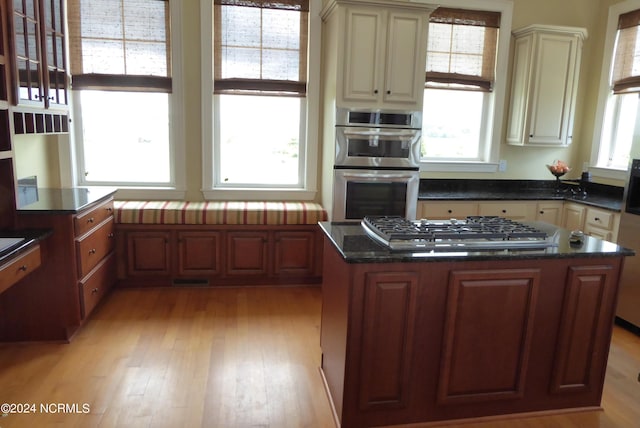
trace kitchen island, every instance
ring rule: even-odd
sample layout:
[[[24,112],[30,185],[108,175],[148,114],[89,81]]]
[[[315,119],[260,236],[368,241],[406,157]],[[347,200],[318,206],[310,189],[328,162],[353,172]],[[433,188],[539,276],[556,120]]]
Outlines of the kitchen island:
[[[625,257],[634,252],[588,235],[578,244],[570,244],[568,230],[552,228],[553,246],[538,249],[471,251],[459,248],[392,251],[367,235],[359,223],[325,223],[320,224],[325,234],[321,331],[322,372],[337,424],[344,427],[367,427],[486,417],[500,417],[513,413],[559,412],[599,408],[613,323],[620,271]]]

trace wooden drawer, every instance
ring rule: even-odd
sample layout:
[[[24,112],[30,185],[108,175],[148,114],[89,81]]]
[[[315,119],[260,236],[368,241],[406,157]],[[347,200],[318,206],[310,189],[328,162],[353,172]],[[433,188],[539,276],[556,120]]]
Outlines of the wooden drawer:
[[[75,236],[80,237],[105,220],[113,215],[114,211],[114,202],[112,198],[110,200],[81,214],[77,215],[74,219]]]
[[[420,217],[428,219],[449,219],[453,218],[462,219],[472,215],[478,215],[478,203],[456,202],[450,202],[446,203],[438,202],[421,202],[421,208]]]
[[[112,252],[115,246],[114,231],[114,223],[113,218],[109,218],[101,224],[90,234],[84,236],[76,241],[76,251],[78,270],[78,276],[81,280],[85,276],[107,255]]]
[[[523,201],[521,202],[499,202],[491,203],[493,202],[481,203],[479,205],[479,215],[484,216],[498,216],[518,220],[533,220],[535,217],[535,210],[536,204],[529,202]]]
[[[601,228],[609,230],[613,229],[614,223],[614,213],[608,211],[592,208],[588,208],[586,218],[586,225],[594,226],[598,228]]]
[[[4,292],[7,289],[40,266],[41,260],[40,245],[36,245],[24,253],[18,256],[0,267],[0,293]]]
[[[86,318],[104,296],[114,283],[116,279],[116,267],[115,263],[116,259],[115,255],[112,253],[103,260],[98,265],[84,280],[79,283],[80,290],[82,319]]]

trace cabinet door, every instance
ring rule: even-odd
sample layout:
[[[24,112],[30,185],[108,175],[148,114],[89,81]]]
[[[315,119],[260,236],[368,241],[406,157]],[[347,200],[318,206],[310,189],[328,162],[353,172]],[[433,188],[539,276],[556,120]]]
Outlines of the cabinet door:
[[[388,22],[387,45],[385,63],[385,82],[382,94],[385,104],[390,103],[406,104],[420,106],[423,96],[425,80],[426,48],[423,41],[427,38],[428,21],[425,14],[398,12],[391,11],[388,15]]]
[[[576,54],[578,42],[576,37],[542,33],[537,40],[537,48],[535,76],[531,104],[531,114],[529,143],[564,145],[569,144],[572,130],[569,129],[570,117],[573,113],[574,85],[577,85]]]
[[[537,212],[535,217],[536,221],[542,221],[551,224],[559,226],[561,225],[563,202],[542,202],[537,204]]]
[[[566,203],[563,208],[563,214],[562,227],[566,229],[573,230],[583,230],[585,223],[585,207],[580,205],[570,203]]]
[[[437,398],[439,404],[470,403],[492,400],[511,400],[523,397],[530,352],[537,298],[541,273],[539,269],[489,269],[469,271],[452,271],[449,279],[444,333]]]
[[[220,259],[220,232],[196,231],[190,231],[188,232],[178,232],[178,254],[177,261],[178,265],[177,270],[179,275],[183,276],[200,275],[212,276],[220,273],[221,266]]]
[[[67,106],[68,102],[67,95],[67,87],[66,58],[64,22],[65,12],[64,8],[65,4],[65,0],[47,0],[41,2],[42,22],[42,45],[46,47],[44,50],[44,86],[47,92],[45,95],[45,107],[60,106]]]
[[[268,274],[268,233],[255,231],[249,232],[232,231],[227,233],[226,270],[227,275],[232,276],[256,276]]]
[[[126,237],[127,245],[127,271],[129,276],[156,276],[160,275],[165,276],[171,274],[170,251],[170,243],[171,233],[166,231],[146,231],[142,232],[129,232]]]
[[[292,232],[275,232],[275,250],[274,271],[275,275],[314,276],[318,267],[316,249],[316,233],[309,231],[296,231]]]
[[[39,1],[13,1],[13,33],[15,60],[15,85],[16,90],[15,99],[17,103],[40,107],[44,107],[44,90],[43,73],[41,57],[41,38]]]
[[[342,84],[342,97],[344,101],[377,103],[379,93],[382,89],[382,75],[384,71],[384,45],[386,34],[383,11],[370,8],[348,7],[345,12],[345,31]]]

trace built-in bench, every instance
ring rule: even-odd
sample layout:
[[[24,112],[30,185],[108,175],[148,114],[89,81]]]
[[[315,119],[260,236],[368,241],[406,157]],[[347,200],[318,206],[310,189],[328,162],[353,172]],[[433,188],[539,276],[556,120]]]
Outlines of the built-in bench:
[[[116,201],[114,205],[118,264],[119,286],[214,285],[317,283],[321,280],[322,251],[322,237],[317,223],[327,219],[327,214],[321,205],[311,202],[213,201],[199,202],[174,201]]]

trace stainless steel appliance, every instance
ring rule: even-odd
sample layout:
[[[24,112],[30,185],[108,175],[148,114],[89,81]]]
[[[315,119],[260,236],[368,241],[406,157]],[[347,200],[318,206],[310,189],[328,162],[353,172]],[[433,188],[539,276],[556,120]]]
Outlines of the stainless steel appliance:
[[[618,238],[618,245],[640,252],[640,159],[632,159],[628,180],[626,185],[624,198],[625,204],[621,217]],[[616,316],[621,319],[640,329],[640,255],[626,258],[621,278]]]
[[[338,108],[336,112],[336,146],[334,168],[333,211],[332,221],[361,220],[366,215],[397,215],[415,220],[416,213],[419,183],[419,146],[422,112],[387,112],[376,110],[370,110]]]
[[[419,183],[419,174],[417,170],[356,169],[335,168],[334,173],[333,221],[350,220],[359,220],[368,215],[394,215],[414,219],[416,215]]]
[[[527,224],[496,216],[472,216],[459,220],[454,219],[433,221],[424,219],[412,221],[396,216],[367,216],[360,222],[369,236],[393,250],[435,250],[454,251],[516,249],[537,249],[558,246],[555,237],[555,229],[545,228],[543,222],[538,225]]]

